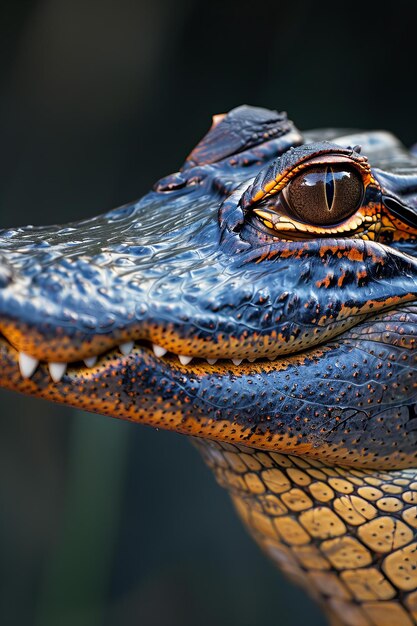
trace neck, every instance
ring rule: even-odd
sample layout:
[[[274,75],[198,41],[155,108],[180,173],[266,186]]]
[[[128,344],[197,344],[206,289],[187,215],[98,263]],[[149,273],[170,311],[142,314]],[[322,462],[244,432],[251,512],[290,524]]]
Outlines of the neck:
[[[333,626],[411,626],[417,623],[417,469],[384,470],[366,470],[327,465],[319,461],[199,439],[196,444],[220,485],[228,489],[238,513],[256,542],[294,583],[303,587],[322,607]]]

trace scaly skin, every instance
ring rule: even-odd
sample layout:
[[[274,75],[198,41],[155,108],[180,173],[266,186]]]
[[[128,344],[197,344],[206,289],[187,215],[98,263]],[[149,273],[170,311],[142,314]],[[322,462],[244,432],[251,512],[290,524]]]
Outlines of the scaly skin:
[[[401,626],[417,623],[417,558],[415,548],[417,484],[417,387],[415,339],[417,330],[417,161],[388,133],[363,133],[342,137],[339,131],[300,133],[283,114],[243,106],[224,116],[215,116],[211,131],[194,149],[180,171],[160,181],[141,201],[93,219],[65,226],[0,231],[0,384],[10,389],[89,410],[192,435],[220,483],[230,490],[238,511],[258,543],[298,583],[317,598],[335,626]]]
[[[302,586],[322,607],[332,624],[355,626],[410,626],[417,621],[417,537],[417,470],[410,468],[388,472],[329,465],[316,460],[209,441],[197,444],[207,463],[213,470],[220,485],[228,489],[237,510],[255,541],[295,584]]]

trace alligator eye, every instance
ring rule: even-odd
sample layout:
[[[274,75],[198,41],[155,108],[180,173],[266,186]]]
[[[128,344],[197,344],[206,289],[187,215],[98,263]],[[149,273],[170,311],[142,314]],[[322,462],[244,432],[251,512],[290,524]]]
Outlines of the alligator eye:
[[[359,207],[364,193],[364,187],[360,175],[352,168],[346,167],[346,165],[340,167],[327,165],[323,166],[311,167],[300,174],[292,180],[287,189],[287,201],[294,217],[303,222],[312,223],[319,225],[334,225],[344,220],[353,214]]]

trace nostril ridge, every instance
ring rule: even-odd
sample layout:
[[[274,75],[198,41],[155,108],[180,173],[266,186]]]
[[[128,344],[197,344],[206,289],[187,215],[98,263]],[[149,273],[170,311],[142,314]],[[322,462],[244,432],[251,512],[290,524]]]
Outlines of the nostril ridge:
[[[0,257],[0,289],[3,288],[7,287],[12,281],[13,280],[13,276],[12,271],[10,267],[7,263],[4,257]]]

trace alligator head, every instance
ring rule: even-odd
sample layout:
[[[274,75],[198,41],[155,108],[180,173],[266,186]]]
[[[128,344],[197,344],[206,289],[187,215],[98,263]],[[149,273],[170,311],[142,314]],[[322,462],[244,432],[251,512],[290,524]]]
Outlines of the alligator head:
[[[93,411],[197,436],[342,462],[388,467],[408,465],[415,460],[417,389],[415,339],[417,328],[417,161],[389,133],[344,134],[334,130],[301,134],[283,114],[256,108],[242,107],[214,118],[211,130],[192,152],[179,172],[159,181],[152,191],[139,201],[92,219],[60,226],[19,228],[0,231],[0,384],[9,389]]]

